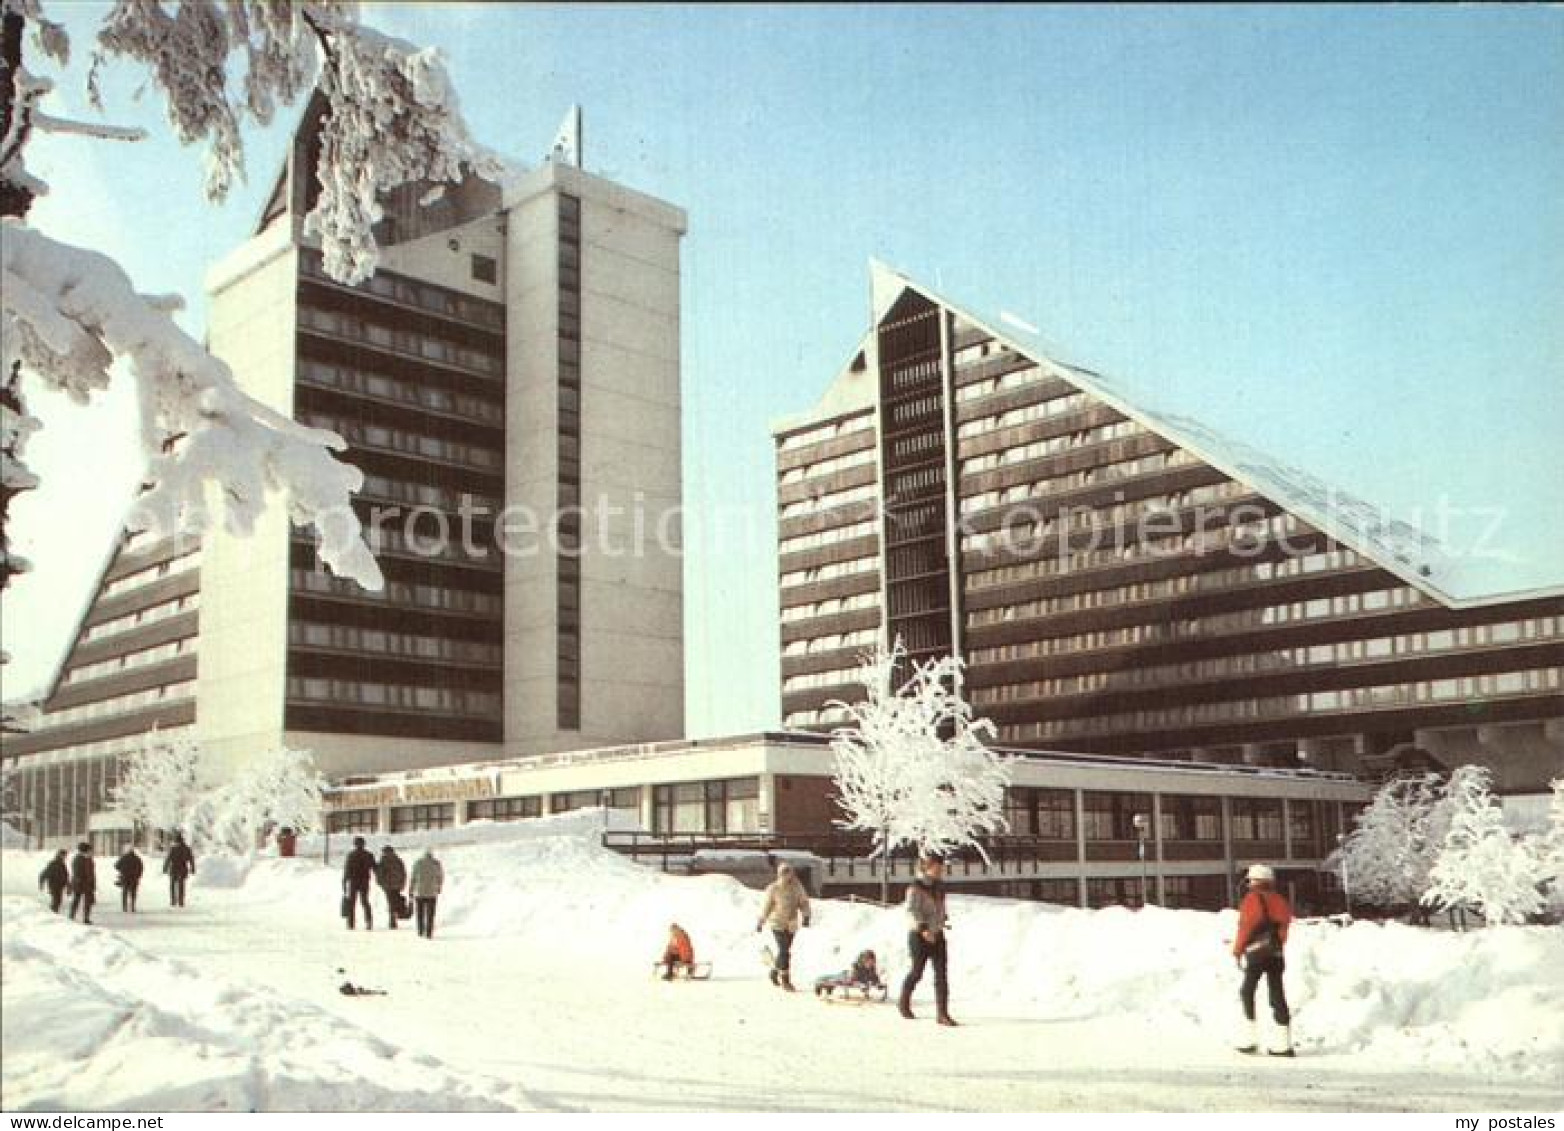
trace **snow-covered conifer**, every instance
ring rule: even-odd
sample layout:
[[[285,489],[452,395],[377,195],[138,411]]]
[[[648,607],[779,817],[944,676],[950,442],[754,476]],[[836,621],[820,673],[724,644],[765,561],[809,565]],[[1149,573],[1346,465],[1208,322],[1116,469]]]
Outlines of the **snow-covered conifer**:
[[[1451,807],[1449,827],[1422,902],[1440,908],[1470,907],[1480,912],[1489,924],[1521,923],[1541,909],[1543,868],[1530,844],[1513,836],[1504,824],[1503,815],[1489,789],[1490,772],[1486,767],[1470,765],[1457,768],[1447,789]]]

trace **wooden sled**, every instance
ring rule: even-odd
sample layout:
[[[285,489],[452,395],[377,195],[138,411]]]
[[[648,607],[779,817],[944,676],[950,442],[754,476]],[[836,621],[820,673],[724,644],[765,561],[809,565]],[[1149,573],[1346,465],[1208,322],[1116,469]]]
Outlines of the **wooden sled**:
[[[861,1005],[875,1003],[884,1003],[888,997],[888,990],[886,986],[868,987],[853,983],[827,982],[815,984],[815,995],[822,1000],[831,1003]]]
[[[652,964],[652,972],[654,977],[663,980],[708,980],[712,973],[712,965],[708,962],[697,962],[690,966],[676,965],[672,973],[672,978],[664,978],[668,971],[668,964],[662,961],[657,961]]]

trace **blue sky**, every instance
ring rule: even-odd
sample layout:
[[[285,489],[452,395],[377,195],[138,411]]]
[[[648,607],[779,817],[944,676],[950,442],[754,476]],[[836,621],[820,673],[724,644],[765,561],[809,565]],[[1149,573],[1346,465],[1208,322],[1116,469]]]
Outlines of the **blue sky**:
[[[1541,7],[692,7],[391,5],[370,8],[368,23],[445,50],[476,136],[521,162],[541,158],[571,102],[585,106],[587,167],[689,210],[684,266],[687,505],[697,514],[747,515],[749,535],[692,539],[687,565],[689,727],[697,735],[774,725],[777,719],[773,468],[768,424],[812,405],[867,326],[869,256],[877,256],[981,311],[1010,310],[1034,324],[1057,357],[1096,368],[1409,517],[1445,505],[1501,512],[1507,576],[1519,583],[1561,580],[1564,543],[1564,11]],[[280,154],[286,123],[251,138],[251,183],[223,209],[202,204],[199,157],[163,141],[130,147],[68,139],[33,161],[56,189],[39,225],[114,252],[145,290],[185,293],[198,331],[203,267],[247,234]],[[122,396],[87,414],[45,409],[51,428],[34,445],[49,486],[20,513],[22,542],[44,571],[7,597],[8,691],[47,674],[82,602],[133,476],[131,402]],[[137,120],[129,78],[110,86],[115,120]]]

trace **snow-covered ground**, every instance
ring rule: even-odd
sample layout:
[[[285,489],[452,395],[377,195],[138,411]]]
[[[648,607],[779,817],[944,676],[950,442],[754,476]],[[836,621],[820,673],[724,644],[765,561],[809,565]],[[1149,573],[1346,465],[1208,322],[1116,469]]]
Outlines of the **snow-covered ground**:
[[[900,912],[825,900],[796,944],[794,996],[766,983],[754,926],[760,895],[724,877],[672,878],[634,865],[594,845],[602,815],[590,814],[393,838],[408,862],[432,839],[448,874],[434,941],[386,928],[380,904],[373,933],[347,932],[338,916],[339,873],[315,860],[203,861],[184,911],[171,911],[153,859],[137,916],[121,915],[111,881],[89,928],[47,913],[34,889],[45,853],[3,852],[3,1058],[0,1103],[6,1110],[438,1109],[780,1111],[945,1110],[1559,1110],[1564,1099],[1564,930],[1509,927],[1455,934],[1388,925],[1306,922],[1296,925],[1287,958],[1298,1060],[1246,1057],[1232,1052],[1238,975],[1226,953],[1234,913],[1081,911],[997,899],[951,898],[954,1030],[934,1026],[929,978],[913,1001],[920,1019],[907,1023],[889,1006],[825,1005],[806,992],[814,976],[844,968],[862,947],[876,948],[896,978],[906,969]],[[649,975],[671,919],[684,925],[716,973],[708,983],[665,983]],[[386,994],[350,998],[337,992],[345,980]]]

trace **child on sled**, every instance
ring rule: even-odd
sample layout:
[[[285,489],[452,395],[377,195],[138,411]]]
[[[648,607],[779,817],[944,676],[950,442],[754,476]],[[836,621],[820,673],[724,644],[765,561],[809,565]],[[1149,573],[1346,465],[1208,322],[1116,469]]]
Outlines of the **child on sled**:
[[[866,999],[872,996],[885,997],[885,987],[878,970],[876,954],[871,950],[865,950],[859,954],[853,965],[849,970],[817,979],[815,989],[817,996],[830,997],[837,989],[845,992],[858,991]]]
[[[669,938],[662,957],[656,965],[658,969],[663,969],[662,976],[664,980],[672,980],[679,972],[690,978],[696,973],[692,941],[686,931],[675,922],[670,927]]]

